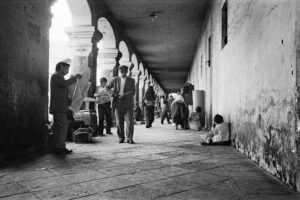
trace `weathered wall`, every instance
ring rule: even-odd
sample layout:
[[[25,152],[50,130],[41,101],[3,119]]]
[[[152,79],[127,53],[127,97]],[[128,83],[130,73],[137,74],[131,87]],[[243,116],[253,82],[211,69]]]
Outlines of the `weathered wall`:
[[[37,148],[42,145],[45,132],[45,122],[47,121],[48,89],[48,76],[49,48],[48,39],[51,16],[50,15],[50,0],[41,1],[31,0],[22,1],[16,0],[1,0],[0,5],[0,94],[0,161],[5,158],[12,157],[27,153]]]
[[[228,43],[222,50],[221,45],[221,21],[223,0],[212,1],[210,8],[195,57],[195,61],[191,70],[190,80],[201,89],[209,90],[207,72],[212,68],[212,114],[220,113],[231,124],[232,136],[235,140],[235,147],[258,164],[290,186],[300,191],[299,183],[300,181],[297,177],[297,151],[296,141],[300,137],[296,130],[296,116],[295,112],[296,104],[296,25],[297,13],[295,8],[300,4],[295,0],[272,0],[268,1],[254,0],[228,0]],[[203,54],[207,61],[207,40],[210,35],[212,39],[212,51],[211,68],[205,66],[203,76],[191,77],[198,67],[198,75],[201,68],[200,58]],[[209,109],[208,104],[205,111]]]

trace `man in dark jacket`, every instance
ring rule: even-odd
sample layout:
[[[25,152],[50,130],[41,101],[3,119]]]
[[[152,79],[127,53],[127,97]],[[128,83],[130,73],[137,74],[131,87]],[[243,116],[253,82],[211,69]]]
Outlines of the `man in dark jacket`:
[[[114,88],[112,96],[113,98],[112,106],[115,113],[117,127],[117,131],[119,138],[119,143],[124,143],[125,139],[124,130],[124,120],[126,114],[126,134],[128,143],[134,144],[133,137],[134,126],[133,115],[134,102],[135,86],[135,81],[132,77],[127,77],[128,67],[122,64],[119,68],[121,75],[120,77],[115,77],[110,83],[107,87],[109,89]]]
[[[67,136],[68,126],[67,113],[69,109],[70,101],[68,97],[68,87],[82,77],[78,74],[67,80],[63,77],[68,74],[70,65],[67,62],[63,61],[56,64],[56,72],[51,76],[50,83],[51,90],[50,101],[50,112],[53,116],[53,125],[54,143],[52,146],[52,153],[61,153],[68,154],[73,151],[66,149],[65,141]]]

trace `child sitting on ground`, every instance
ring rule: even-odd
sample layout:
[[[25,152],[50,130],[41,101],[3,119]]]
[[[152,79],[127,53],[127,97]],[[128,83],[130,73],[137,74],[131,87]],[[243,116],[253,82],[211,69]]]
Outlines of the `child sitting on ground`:
[[[211,132],[207,135],[206,140],[205,142],[201,142],[202,145],[230,145],[229,130],[228,124],[224,122],[223,117],[220,115],[218,114],[214,116],[214,124]]]

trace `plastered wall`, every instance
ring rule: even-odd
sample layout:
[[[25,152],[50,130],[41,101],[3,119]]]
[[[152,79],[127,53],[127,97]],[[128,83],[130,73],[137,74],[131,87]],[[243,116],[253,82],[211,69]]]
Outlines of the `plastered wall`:
[[[272,0],[268,1],[256,0],[227,0],[228,6],[228,43],[223,49],[221,45],[222,9],[225,0],[212,1],[206,18],[206,22],[201,35],[188,81],[195,85],[195,89],[202,89],[206,91],[206,113],[212,108],[212,115],[219,113],[230,123],[235,147],[259,165],[291,187],[300,191],[299,169],[297,169],[297,142],[300,138],[296,128],[297,124],[296,112],[297,108],[296,83],[297,66],[296,61],[297,53],[296,48],[297,28],[296,30],[298,0]],[[208,58],[208,40],[211,36],[211,59]],[[204,59],[201,64],[201,54]],[[211,77],[211,87],[208,83]],[[206,63],[209,59],[211,66]],[[202,77],[200,72],[202,64]],[[194,76],[195,72],[199,76]],[[210,92],[212,97],[210,101]]]
[[[50,14],[50,1],[38,1],[30,0],[22,1],[14,0],[8,1],[5,0],[0,2],[0,66],[0,157],[0,161],[6,158],[13,157],[25,154],[36,149],[42,145],[46,130],[44,125],[47,120],[48,94],[48,77],[49,49],[48,38],[51,17]]]

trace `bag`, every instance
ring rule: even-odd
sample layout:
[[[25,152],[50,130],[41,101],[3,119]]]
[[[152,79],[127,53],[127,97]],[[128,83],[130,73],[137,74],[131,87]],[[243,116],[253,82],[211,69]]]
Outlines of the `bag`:
[[[73,134],[73,141],[76,143],[88,143],[92,141],[93,129],[89,128],[91,127],[87,127],[85,128],[80,128],[76,130]]]

